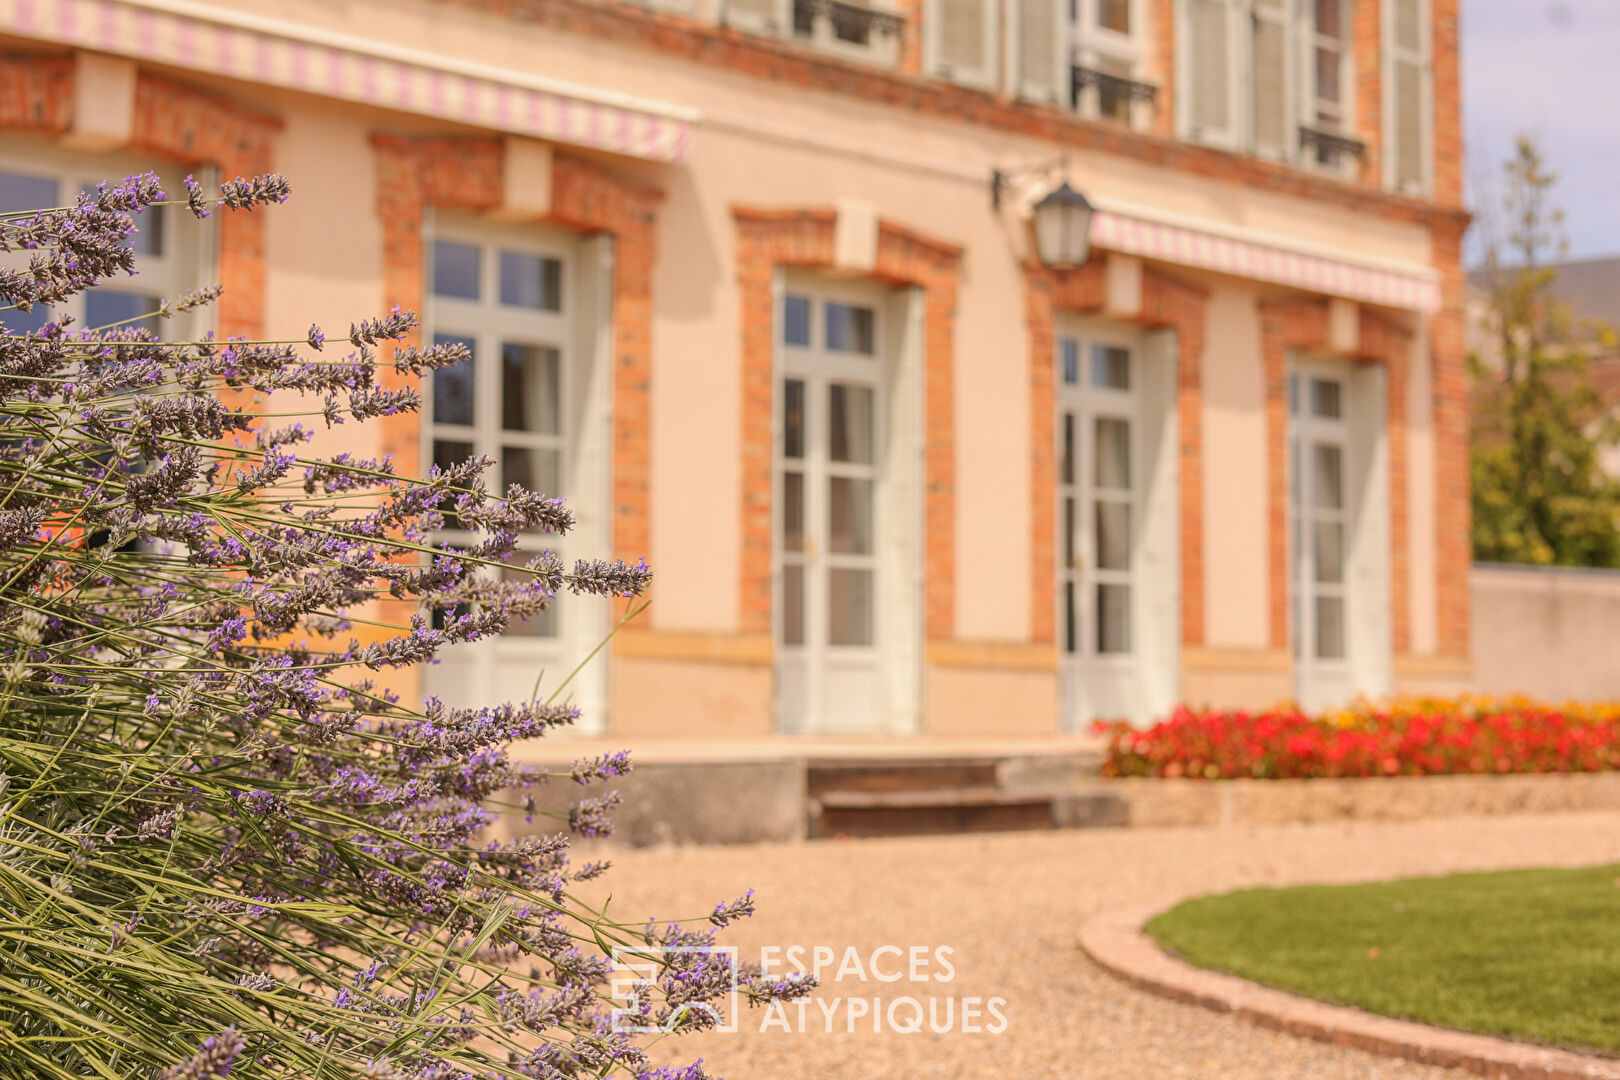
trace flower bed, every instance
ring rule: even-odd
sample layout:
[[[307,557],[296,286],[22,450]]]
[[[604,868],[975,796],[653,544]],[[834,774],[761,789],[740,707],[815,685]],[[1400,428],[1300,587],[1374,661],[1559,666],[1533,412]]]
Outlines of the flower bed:
[[[1376,705],[1367,703],[1314,717],[1292,708],[1250,713],[1179,709],[1169,718],[1143,730],[1122,722],[1096,724],[1096,731],[1109,739],[1102,774],[1112,776],[1284,779],[1289,778],[1593,772],[1620,769],[1620,703],[1549,705],[1524,699],[1459,698],[1455,699],[1401,699]]]

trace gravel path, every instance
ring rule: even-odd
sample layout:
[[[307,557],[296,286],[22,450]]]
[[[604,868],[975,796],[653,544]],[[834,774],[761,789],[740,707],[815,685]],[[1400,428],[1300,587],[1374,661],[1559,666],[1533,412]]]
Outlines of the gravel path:
[[[1075,946],[1076,930],[1085,916],[1120,904],[1263,884],[1352,881],[1471,869],[1620,862],[1620,814],[1573,814],[1453,819],[1412,824],[1358,823],[1257,828],[1098,830],[632,851],[618,854],[607,879],[619,917],[695,915],[754,886],[760,913],[722,936],[752,958],[766,946],[829,946],[841,962],[851,946],[864,967],[879,946],[949,948],[954,977],[945,982],[879,982],[829,968],[819,999],[838,999],[829,1019],[818,1004],[808,1006],[801,1024],[795,1008],[765,1031],[761,1012],[743,1015],[742,1031],[689,1037],[667,1044],[671,1061],[703,1057],[707,1067],[729,1080],[913,1080],[917,1078],[1119,1078],[1123,1080],[1393,1077],[1458,1079],[1460,1074],[1275,1034],[1199,1008],[1176,1004],[1127,987],[1092,965]],[[948,1034],[875,1032],[870,1014],[848,1031],[851,999],[912,997],[943,1011],[946,1000],[999,997],[1007,1025],[999,1034],[963,1031],[959,1011]],[[890,954],[875,958],[885,974],[898,967]],[[893,1014],[902,1025],[913,1013],[903,1003]]]

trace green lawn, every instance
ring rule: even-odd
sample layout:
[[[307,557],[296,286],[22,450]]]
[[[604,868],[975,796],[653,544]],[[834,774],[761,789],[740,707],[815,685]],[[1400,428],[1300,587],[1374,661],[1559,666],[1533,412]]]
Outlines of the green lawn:
[[[1190,962],[1312,997],[1438,1025],[1540,1042],[1620,1053],[1620,865],[1576,870],[1539,870],[1468,874],[1364,885],[1253,889],[1188,901],[1150,921],[1146,931],[1162,945]]]

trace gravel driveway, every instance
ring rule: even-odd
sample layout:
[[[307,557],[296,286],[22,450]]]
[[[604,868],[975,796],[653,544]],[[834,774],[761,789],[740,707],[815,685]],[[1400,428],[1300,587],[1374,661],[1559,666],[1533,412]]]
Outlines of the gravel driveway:
[[[1075,947],[1075,930],[1089,914],[1121,903],[1218,891],[1246,885],[1364,880],[1472,869],[1620,862],[1620,813],[1448,819],[1414,824],[1358,823],[1247,828],[1098,830],[628,851],[605,878],[619,917],[697,915],[753,886],[760,913],[727,931],[722,940],[756,959],[763,947],[824,946],[834,958],[818,1003],[774,1017],[745,1012],[740,1032],[687,1037],[667,1044],[671,1061],[703,1056],[706,1068],[730,1080],[985,1078],[1215,1078],[1456,1077],[1463,1075],[1271,1033],[1196,1007],[1176,1004],[1128,987],[1094,967]],[[920,947],[919,981],[909,981],[909,955],[874,950]],[[974,1031],[963,1030],[963,1005],[980,998]],[[894,1032],[921,1012],[922,1032]],[[930,1006],[946,1033],[928,1031]],[[991,1012],[988,999],[1006,1000]]]

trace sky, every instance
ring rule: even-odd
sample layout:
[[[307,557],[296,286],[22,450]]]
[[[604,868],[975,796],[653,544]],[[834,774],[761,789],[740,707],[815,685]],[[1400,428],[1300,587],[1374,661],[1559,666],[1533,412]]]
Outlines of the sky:
[[[1620,31],[1620,0],[1461,0],[1463,103],[1470,204],[1477,209],[1489,201],[1518,132],[1534,134],[1549,166],[1559,175],[1552,202],[1565,210],[1570,258],[1620,255]],[[1483,221],[1471,231],[1469,257],[1476,262],[1484,234]]]

